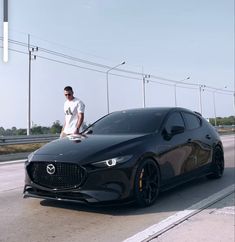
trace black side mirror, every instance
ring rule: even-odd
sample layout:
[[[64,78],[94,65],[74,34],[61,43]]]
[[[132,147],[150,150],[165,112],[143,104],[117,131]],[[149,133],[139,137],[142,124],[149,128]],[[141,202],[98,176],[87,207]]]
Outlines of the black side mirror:
[[[182,126],[172,126],[171,131],[171,135],[179,134],[184,132],[185,128]]]

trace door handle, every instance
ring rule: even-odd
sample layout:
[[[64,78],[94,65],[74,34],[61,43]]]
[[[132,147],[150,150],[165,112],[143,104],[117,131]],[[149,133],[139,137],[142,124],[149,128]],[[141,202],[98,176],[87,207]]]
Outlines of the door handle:
[[[208,139],[211,139],[211,137],[208,133],[205,137]]]
[[[190,143],[192,140],[190,137],[187,141],[187,143]]]

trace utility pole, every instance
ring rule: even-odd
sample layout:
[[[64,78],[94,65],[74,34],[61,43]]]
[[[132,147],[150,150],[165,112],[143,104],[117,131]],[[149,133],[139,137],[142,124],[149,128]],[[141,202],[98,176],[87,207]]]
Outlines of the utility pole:
[[[146,85],[145,87],[146,83],[150,82],[149,81],[145,79],[147,78],[150,78],[150,75],[143,75],[143,106],[145,109],[146,105]]]
[[[203,85],[199,85],[199,107],[201,115],[202,115],[202,110],[203,112],[202,107],[202,96],[201,92],[205,90],[203,89],[207,86]]]
[[[32,52],[37,51],[38,51],[38,47],[34,48],[31,48],[30,43],[30,36],[28,33],[28,52],[29,62],[28,79],[28,104],[27,121],[27,135],[30,135],[31,123],[31,65],[32,57],[33,57],[34,60],[36,60],[36,55],[31,56],[33,55],[32,54]]]

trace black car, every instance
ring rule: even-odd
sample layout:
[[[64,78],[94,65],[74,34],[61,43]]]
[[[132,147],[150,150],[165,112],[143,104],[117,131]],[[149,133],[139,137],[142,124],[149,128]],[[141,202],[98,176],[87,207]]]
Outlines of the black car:
[[[170,188],[180,183],[188,181],[199,176],[205,175],[209,178],[220,178],[224,170],[224,156],[222,143],[218,134],[212,126],[198,113],[182,108],[145,108],[120,111],[114,112],[100,119],[86,129],[81,135],[71,136],[53,141],[31,154],[25,164],[26,176],[24,190],[24,197],[31,197],[47,199],[93,203],[102,202],[121,202],[134,201],[141,206],[147,206],[154,203],[160,191]]]

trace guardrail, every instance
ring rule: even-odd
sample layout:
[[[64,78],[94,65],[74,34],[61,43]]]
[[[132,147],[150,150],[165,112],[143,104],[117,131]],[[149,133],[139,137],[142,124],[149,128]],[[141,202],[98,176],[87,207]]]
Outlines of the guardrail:
[[[59,138],[59,135],[57,134],[53,135],[51,134],[49,135],[33,135],[25,136],[27,135],[17,136],[0,136],[0,146],[9,145],[21,144],[25,144],[40,143],[49,142],[58,138]]]

